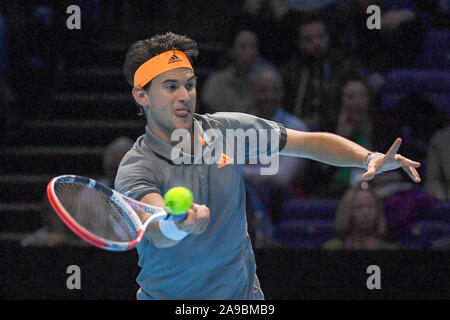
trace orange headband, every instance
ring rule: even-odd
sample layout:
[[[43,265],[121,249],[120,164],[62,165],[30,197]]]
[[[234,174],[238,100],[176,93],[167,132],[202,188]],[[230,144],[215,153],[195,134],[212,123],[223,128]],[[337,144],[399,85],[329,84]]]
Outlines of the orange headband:
[[[134,87],[143,87],[147,84],[154,78],[159,75],[165,72],[173,69],[182,68],[188,68],[193,70],[189,60],[183,52],[178,50],[171,50],[162,53],[150,59],[141,65],[136,71],[134,77]]]

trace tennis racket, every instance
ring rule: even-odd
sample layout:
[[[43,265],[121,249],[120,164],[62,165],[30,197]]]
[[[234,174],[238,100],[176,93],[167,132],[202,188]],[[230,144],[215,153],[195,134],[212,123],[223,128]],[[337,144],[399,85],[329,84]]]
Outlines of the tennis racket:
[[[114,251],[125,251],[134,248],[143,238],[146,228],[150,223],[164,219],[169,220],[181,221],[185,219],[187,213],[173,214],[169,207],[164,208],[143,203],[130,198],[92,179],[75,175],[61,175],[53,178],[47,185],[47,194],[50,204],[64,223],[76,234],[84,240],[93,245],[102,249]],[[143,225],[135,210],[153,214]]]

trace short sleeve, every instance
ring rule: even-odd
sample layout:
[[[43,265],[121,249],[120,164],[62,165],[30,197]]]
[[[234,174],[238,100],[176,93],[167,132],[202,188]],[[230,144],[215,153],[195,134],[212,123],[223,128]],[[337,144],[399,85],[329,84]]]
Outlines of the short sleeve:
[[[131,150],[123,158],[119,166],[115,181],[115,190],[133,199],[140,200],[148,193],[157,193],[161,194],[161,190],[158,187],[157,177],[152,169],[148,167],[143,156],[139,154],[135,151]]]

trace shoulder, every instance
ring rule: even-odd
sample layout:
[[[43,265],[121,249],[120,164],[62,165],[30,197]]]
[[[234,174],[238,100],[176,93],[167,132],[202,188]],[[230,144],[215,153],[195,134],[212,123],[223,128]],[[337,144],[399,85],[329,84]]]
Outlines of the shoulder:
[[[216,127],[233,128],[237,126],[239,127],[239,123],[243,120],[253,120],[258,117],[248,114],[239,112],[216,112],[214,113],[209,113],[201,115],[196,115],[196,119],[205,121],[212,127]]]
[[[116,184],[122,180],[126,180],[134,176],[152,176],[158,172],[162,170],[161,163],[162,161],[158,155],[150,148],[146,146],[143,140],[143,135],[137,139],[137,140],[133,147],[128,151],[122,159],[119,165],[116,178]]]
[[[213,124],[215,123],[219,124],[224,129],[245,129],[243,130],[252,129],[281,129],[280,127],[284,126],[283,124],[275,121],[262,118],[256,116],[251,114],[238,112],[215,112],[217,113],[203,115],[204,119],[208,121]],[[211,126],[214,127],[214,125]]]

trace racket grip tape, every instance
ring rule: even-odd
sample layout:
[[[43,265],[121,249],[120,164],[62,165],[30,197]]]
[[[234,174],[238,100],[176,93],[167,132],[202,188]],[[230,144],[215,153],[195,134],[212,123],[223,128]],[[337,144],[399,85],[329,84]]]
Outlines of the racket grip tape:
[[[166,218],[165,220],[168,220],[180,222],[186,219],[187,215],[187,213],[183,213],[181,214],[169,214]]]

